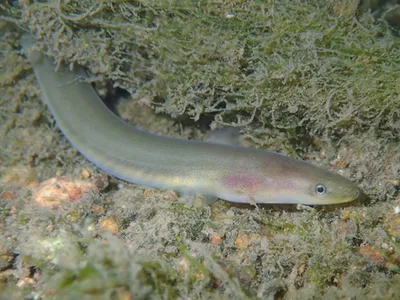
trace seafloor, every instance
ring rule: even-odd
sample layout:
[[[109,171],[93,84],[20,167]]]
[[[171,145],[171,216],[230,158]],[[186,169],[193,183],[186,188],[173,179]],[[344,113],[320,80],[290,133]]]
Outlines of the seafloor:
[[[1,1],[0,10],[0,299],[322,299],[393,299],[400,294],[400,39],[399,30],[400,8],[395,1],[165,1],[146,1],[44,0],[40,1]],[[212,129],[229,126],[240,128],[245,145],[267,149],[309,161],[352,179],[366,193],[363,198],[347,206],[303,207],[271,205],[267,206],[234,205],[221,200],[210,206],[192,207],[172,191],[152,189],[120,181],[103,173],[78,154],[57,129],[51,115],[41,101],[41,93],[31,68],[20,49],[19,39],[22,32],[29,32],[37,41],[36,46],[60,64],[86,66],[98,91],[123,119],[151,132],[189,139],[204,139]]]

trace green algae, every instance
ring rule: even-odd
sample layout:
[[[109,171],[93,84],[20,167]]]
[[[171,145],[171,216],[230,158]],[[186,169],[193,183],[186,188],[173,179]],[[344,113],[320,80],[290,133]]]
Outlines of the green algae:
[[[48,53],[57,59],[80,63],[125,89],[138,99],[145,96],[157,101],[157,111],[176,117],[183,115],[198,120],[203,116],[212,115],[216,124],[244,127],[248,130],[274,127],[288,132],[305,128],[310,136],[328,136],[332,140],[338,140],[346,133],[375,132],[388,138],[396,138],[399,132],[398,116],[399,108],[397,99],[400,55],[398,38],[393,36],[384,22],[376,22],[372,15],[364,14],[358,19],[332,14],[332,7],[311,1],[299,4],[295,1],[263,3],[257,2],[222,4],[205,2],[194,7],[191,1],[170,2],[154,1],[127,3],[123,1],[115,3],[82,1],[28,4],[21,13],[24,22],[29,21],[31,31],[37,36],[49,31],[43,43]],[[88,30],[76,30],[77,26]]]

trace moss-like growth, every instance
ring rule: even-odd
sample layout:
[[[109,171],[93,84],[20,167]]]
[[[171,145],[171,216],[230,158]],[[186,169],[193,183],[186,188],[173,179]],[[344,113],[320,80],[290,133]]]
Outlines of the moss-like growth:
[[[319,3],[287,1],[261,3],[257,1],[220,3],[200,2],[194,6],[192,1],[101,2],[85,1],[51,1],[22,6],[22,21],[47,47],[47,52],[59,60],[84,64],[97,74],[101,74],[139,98],[145,96],[158,100],[158,110],[176,116],[186,115],[196,120],[211,113],[218,124],[263,129],[272,127],[297,132],[304,127],[309,135],[325,135],[336,140],[345,134],[371,131],[389,138],[395,138],[400,132],[398,121],[399,108],[397,79],[399,75],[397,65],[400,59],[398,38],[393,36],[384,22],[377,22],[370,14],[364,14],[357,20],[342,7]],[[350,13],[355,12],[350,4]]]

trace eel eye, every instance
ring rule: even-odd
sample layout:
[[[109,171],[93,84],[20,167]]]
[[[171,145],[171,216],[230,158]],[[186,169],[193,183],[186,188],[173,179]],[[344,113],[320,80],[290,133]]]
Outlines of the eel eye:
[[[326,189],[325,185],[321,184],[317,184],[315,187],[315,192],[320,195],[322,195],[326,193]]]

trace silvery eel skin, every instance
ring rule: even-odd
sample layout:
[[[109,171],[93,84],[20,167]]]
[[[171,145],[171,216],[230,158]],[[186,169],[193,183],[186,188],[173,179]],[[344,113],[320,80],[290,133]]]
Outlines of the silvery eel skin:
[[[29,51],[32,42],[30,37],[24,36],[21,42],[26,51],[43,94],[43,100],[50,110],[63,134],[80,153],[99,168],[118,178],[130,182],[155,188],[171,189],[184,194],[204,195],[208,198],[220,198],[231,202],[259,204],[276,203],[319,205],[345,203],[357,199],[360,191],[350,180],[302,161],[290,158],[280,154],[256,149],[198,141],[191,141],[154,135],[135,128],[126,123],[111,112],[101,100],[90,83],[81,81],[86,75],[83,69],[78,67],[73,70],[61,67],[57,72],[52,60],[37,51]]]

